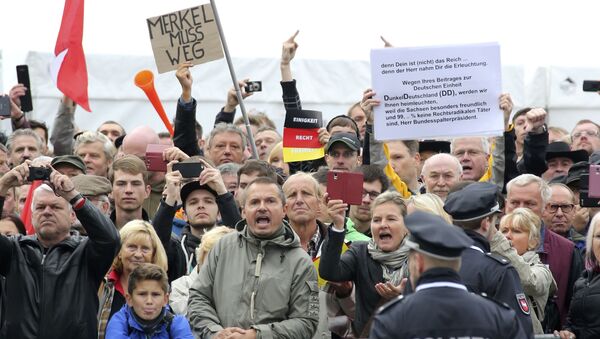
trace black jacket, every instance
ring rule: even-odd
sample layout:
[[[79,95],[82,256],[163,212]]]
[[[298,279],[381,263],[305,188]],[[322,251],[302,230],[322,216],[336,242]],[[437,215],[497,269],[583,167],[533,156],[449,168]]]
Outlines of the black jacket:
[[[120,240],[117,231],[112,222],[90,203],[86,201],[84,206],[75,212],[87,232],[88,237],[72,233],[67,239],[48,249],[43,248],[35,235],[10,237],[0,236],[0,275],[6,276],[7,313],[5,319],[6,323],[0,338],[97,338],[98,289],[103,278],[109,269],[119,249]]]
[[[531,337],[533,337],[533,327],[530,314],[531,308],[526,299],[524,301],[527,305],[524,310],[520,307],[518,296],[524,293],[517,271],[507,260],[499,256],[490,254],[490,246],[488,241],[481,235],[474,231],[465,230],[465,232],[474,242],[474,248],[468,248],[463,251],[461,268],[459,272],[462,281],[469,291],[479,294],[484,292],[491,298],[507,304],[515,311],[523,329]]]
[[[197,101],[192,98],[192,103],[188,106],[182,106],[178,98],[177,104],[173,139],[174,145],[177,147],[189,156],[204,155],[202,150],[199,147],[197,142],[198,140],[195,127],[196,121],[196,111]],[[186,107],[190,107],[190,109],[186,109]]]
[[[335,232],[330,226],[328,235],[321,248],[321,257],[319,267],[319,273],[321,278],[335,282],[348,281],[353,281],[355,285],[355,297],[356,301],[355,318],[353,325],[354,332],[358,334],[363,332],[364,328],[380,303],[381,297],[374,288],[375,284],[383,282],[383,272],[380,264],[371,258],[368,252],[368,242],[353,242],[348,250],[340,256],[345,235],[345,232]]]
[[[600,273],[596,272],[591,272],[586,270],[581,278],[576,281],[565,328],[574,333],[578,339],[585,339],[600,338]]]
[[[397,298],[382,307],[374,319],[370,339],[396,338],[398,339],[407,338],[503,338],[519,339],[529,337],[522,329],[513,310],[504,305],[466,291],[458,275],[455,271],[445,268],[433,268],[423,273],[417,283],[417,291],[409,296]]]

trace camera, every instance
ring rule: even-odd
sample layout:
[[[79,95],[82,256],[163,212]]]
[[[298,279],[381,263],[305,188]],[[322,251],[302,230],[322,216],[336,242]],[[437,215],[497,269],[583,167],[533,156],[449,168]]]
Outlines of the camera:
[[[262,85],[261,81],[250,81],[249,83],[248,81],[245,87],[245,91],[248,93],[253,92],[258,92],[262,91]]]
[[[31,167],[30,165],[29,170],[28,182],[32,182],[35,180],[49,180],[50,178],[51,169],[50,168],[42,167]]]

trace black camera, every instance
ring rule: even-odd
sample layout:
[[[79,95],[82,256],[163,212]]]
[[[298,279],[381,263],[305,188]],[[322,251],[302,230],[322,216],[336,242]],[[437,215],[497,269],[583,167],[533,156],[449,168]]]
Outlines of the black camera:
[[[254,92],[258,92],[262,91],[262,85],[261,81],[251,81],[246,83],[245,90],[247,93]]]
[[[42,167],[31,167],[30,165],[29,170],[28,182],[32,182],[35,180],[49,180],[50,178],[51,169],[50,168]]]

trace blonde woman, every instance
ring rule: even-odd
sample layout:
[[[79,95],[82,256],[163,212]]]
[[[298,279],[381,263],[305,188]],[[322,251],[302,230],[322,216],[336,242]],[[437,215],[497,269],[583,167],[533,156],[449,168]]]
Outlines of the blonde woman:
[[[443,209],[444,203],[440,197],[434,194],[430,193],[424,193],[426,194],[413,195],[406,200],[407,208],[407,213],[410,214],[417,210],[437,215],[444,219],[447,223],[452,224],[452,217]]]
[[[535,334],[544,334],[541,321],[544,317],[544,310],[549,295],[554,293],[557,287],[549,268],[541,262],[536,250],[540,242],[541,219],[527,208],[517,208],[502,218],[500,222],[500,232],[496,232],[491,241],[491,251],[506,257],[517,270],[524,291],[532,308],[531,317]]]
[[[286,176],[290,175],[289,165],[283,161],[283,143],[279,142],[272,147],[269,154],[268,161],[269,164],[277,168],[280,168]]]
[[[121,248],[111,268],[99,290],[99,302],[98,323],[99,339],[104,338],[107,324],[110,319],[115,313],[119,311],[126,302],[125,295],[128,286],[129,276],[134,269],[143,263],[151,263],[157,265],[166,271],[167,269],[167,256],[159,238],[152,225],[146,221],[140,220],[132,220],[124,225],[120,230]]]
[[[203,235],[201,242],[196,251],[196,255],[198,264],[194,270],[189,275],[180,277],[171,283],[172,290],[169,299],[171,309],[177,314],[186,315],[189,295],[189,289],[195,279],[197,278],[200,268],[204,262],[210,251],[219,240],[225,235],[235,230],[225,226],[220,226],[214,228]]]

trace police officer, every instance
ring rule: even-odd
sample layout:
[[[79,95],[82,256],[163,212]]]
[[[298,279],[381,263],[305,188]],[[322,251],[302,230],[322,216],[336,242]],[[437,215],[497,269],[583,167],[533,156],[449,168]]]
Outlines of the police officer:
[[[400,296],[382,307],[374,319],[370,338],[527,338],[513,310],[507,306],[469,292],[461,280],[458,271],[461,265],[461,253],[474,242],[458,228],[447,223],[437,215],[417,211],[405,218],[405,224],[410,233],[407,245],[411,250],[409,254],[410,281],[416,288],[415,292],[405,297]]]
[[[473,240],[474,244],[464,251],[462,255],[462,264],[459,274],[469,291],[477,293],[485,293],[490,297],[500,302],[506,303],[516,312],[522,327],[529,336],[533,338],[533,327],[530,314],[531,309],[523,290],[517,271],[506,259],[498,255],[490,253],[490,246],[489,242],[497,231],[495,224],[500,210],[497,198],[497,187],[493,184],[481,182],[474,182],[459,190],[449,194],[445,202],[444,210],[452,216],[454,224],[463,228],[464,232]]]

